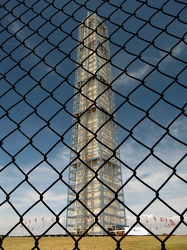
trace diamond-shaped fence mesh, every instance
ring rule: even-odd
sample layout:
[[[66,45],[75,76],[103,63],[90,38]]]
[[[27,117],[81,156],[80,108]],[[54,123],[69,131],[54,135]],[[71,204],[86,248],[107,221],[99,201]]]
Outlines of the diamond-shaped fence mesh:
[[[186,65],[187,51],[186,42],[187,8],[185,0],[165,0],[161,1],[145,0],[110,0],[106,1],[92,0],[73,0],[69,1],[45,0],[36,1],[2,0],[0,22],[1,63],[0,68],[0,134],[1,138],[0,159],[0,228],[1,242],[0,249],[6,249],[4,242],[8,236],[32,236],[34,241],[30,249],[40,249],[40,239],[47,235],[69,235],[74,242],[74,249],[81,249],[80,242],[96,226],[101,229],[104,235],[109,235],[114,241],[116,245],[115,249],[120,249],[123,240],[137,230],[144,230],[160,242],[160,249],[165,249],[165,242],[174,233],[185,234],[187,225],[186,192],[187,175],[186,170],[187,121],[186,117],[187,83],[186,85],[187,74]],[[80,198],[95,181],[102,183],[102,187],[113,193],[113,199],[107,201],[107,194],[103,193],[106,204],[95,214],[86,200]],[[118,202],[125,211],[125,233],[117,229],[116,222],[110,221],[115,230],[111,231],[101,222],[101,218],[112,203]],[[68,210],[73,206],[82,207],[84,212],[89,212],[88,218],[83,218],[87,226],[83,231],[71,231],[68,226]],[[87,27],[87,17],[96,15],[100,23],[90,29],[92,34],[99,36],[99,26],[103,29],[100,39],[89,42],[89,35],[84,35],[81,40],[81,27]],[[122,181],[115,192],[109,182],[110,176],[105,179],[106,171],[118,168],[111,161],[120,162]],[[77,168],[82,164],[90,176],[77,192],[71,184],[73,174],[81,176],[83,172]],[[104,152],[110,152],[103,162],[99,162],[96,170],[88,145],[92,145],[92,155],[97,155],[98,148]],[[76,113],[77,104],[80,112],[82,100],[86,100],[82,115]],[[84,71],[90,77],[85,81],[79,79]],[[96,93],[95,82],[100,83],[101,91]],[[86,141],[80,142],[81,136],[77,134],[85,133]],[[78,209],[72,220],[77,223]],[[107,141],[106,137],[98,136],[102,133],[112,138]],[[96,60],[98,63],[95,71],[91,70]],[[66,201],[71,191],[73,199]],[[124,202],[118,197],[124,192]],[[167,236],[162,240],[157,236],[162,234]],[[85,48],[90,51],[86,57],[84,53]],[[101,122],[95,129],[94,121]],[[105,47],[105,43],[109,43],[110,51]],[[106,108],[102,107],[99,103],[106,103]],[[120,239],[113,235],[121,233]],[[99,200],[93,196],[92,202]],[[73,167],[76,172],[70,172]],[[86,63],[92,65],[87,68]],[[110,106],[110,113],[106,109]],[[110,132],[107,126],[112,127]],[[100,172],[104,173],[102,179]],[[111,100],[115,97],[115,103]],[[93,124],[88,126],[88,122]]]

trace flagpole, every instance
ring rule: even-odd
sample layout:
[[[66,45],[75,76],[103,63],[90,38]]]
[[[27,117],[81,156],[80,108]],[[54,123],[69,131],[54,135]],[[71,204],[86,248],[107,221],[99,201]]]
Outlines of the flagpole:
[[[37,235],[37,218],[35,218],[35,235]]]
[[[54,225],[52,228],[52,235],[54,235]],[[51,220],[53,224],[54,221],[54,217],[53,216]]]
[[[44,231],[44,217],[42,218],[43,226],[43,233]]]

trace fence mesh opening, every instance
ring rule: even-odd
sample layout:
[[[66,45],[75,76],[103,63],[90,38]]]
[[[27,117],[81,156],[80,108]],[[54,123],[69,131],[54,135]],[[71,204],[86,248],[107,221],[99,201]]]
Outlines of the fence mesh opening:
[[[187,9],[186,1],[174,0],[155,1],[149,0],[117,0],[100,1],[91,0],[83,1],[75,0],[67,1],[44,0],[36,1],[2,0],[0,22],[1,55],[0,74],[0,133],[1,137],[0,158],[0,249],[5,249],[7,236],[30,236],[34,239],[30,249],[40,249],[40,240],[47,235],[67,235],[72,239],[75,249],[81,249],[83,238],[96,226],[102,230],[102,234],[110,236],[115,243],[115,249],[121,249],[122,242],[137,230],[144,230],[158,241],[161,249],[166,249],[167,240],[174,234],[187,234],[186,185],[187,181],[186,166],[187,125],[186,112],[187,88],[186,79],[187,75],[186,64],[187,53],[186,40]],[[106,204],[96,213],[92,212],[91,205],[80,197],[86,190],[93,187],[94,180],[114,196],[111,201],[104,192]],[[93,33],[100,34],[103,39],[97,41],[97,45],[89,43],[89,35],[80,40],[81,25],[85,25],[87,15],[96,15],[100,23],[96,26],[102,28],[101,34],[92,27]],[[83,209],[85,228],[79,232],[70,230],[67,224],[68,210],[79,203]],[[103,222],[104,214],[112,208],[112,203],[118,202],[119,209],[125,211],[124,218],[125,232],[118,238],[110,232],[121,233],[116,231],[116,218],[108,216],[107,228]],[[70,170],[75,166],[75,159],[84,166],[84,171],[90,172],[90,176],[80,191],[73,191],[70,180],[75,172]],[[94,145],[95,140],[97,147],[85,156],[96,154],[98,147],[108,154],[104,162],[88,163],[88,158],[84,158],[81,154],[89,143]],[[106,168],[119,170],[118,177],[117,190],[111,186],[110,177],[105,178]],[[76,127],[83,127],[78,133],[85,133],[89,141],[83,143],[80,149],[76,148]],[[75,114],[75,106],[80,104],[81,97],[87,102],[81,117]],[[94,108],[98,110],[101,123],[95,130],[94,123]],[[94,81],[100,82],[101,93],[94,99]],[[80,60],[81,46],[86,46],[92,52]],[[90,77],[88,82],[80,83],[80,77],[83,71]],[[95,63],[92,59],[95,52],[98,63],[97,70],[93,71]],[[67,198],[71,191],[73,199],[67,202]],[[97,136],[103,133],[110,139]],[[77,223],[74,214],[71,222]],[[93,196],[95,204],[100,201]],[[99,106],[99,100],[106,108]],[[83,119],[85,114],[87,119],[85,124]],[[124,192],[124,201],[120,198]],[[159,235],[166,235],[163,240]],[[114,158],[117,164],[111,163]],[[103,76],[98,75],[103,70]],[[110,80],[104,80],[111,75]],[[91,87],[89,92],[84,91]],[[109,230],[110,223],[113,228]],[[109,43],[109,48],[104,45]],[[93,124],[88,126],[88,121]]]

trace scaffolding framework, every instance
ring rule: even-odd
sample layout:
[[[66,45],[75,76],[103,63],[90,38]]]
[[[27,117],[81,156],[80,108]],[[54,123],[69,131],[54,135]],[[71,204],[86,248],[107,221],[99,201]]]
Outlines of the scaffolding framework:
[[[79,29],[79,44],[77,54],[77,65],[75,86],[76,88],[74,100],[74,108],[73,113],[75,117],[73,121],[72,148],[70,159],[71,163],[69,171],[69,181],[68,202],[69,206],[67,212],[67,229],[71,232],[77,234],[82,234],[90,227],[88,234],[104,234],[103,227],[107,230],[113,226],[126,224],[125,216],[123,188],[121,190],[122,180],[121,166],[119,160],[119,151],[117,150],[118,142],[117,130],[115,122],[115,115],[111,121],[111,115],[114,114],[115,107],[114,96],[111,87],[112,74],[111,73],[109,44],[108,39],[108,32],[106,27],[101,21],[96,14],[90,14],[89,12],[87,17],[83,22]],[[117,201],[115,194],[119,189]]]

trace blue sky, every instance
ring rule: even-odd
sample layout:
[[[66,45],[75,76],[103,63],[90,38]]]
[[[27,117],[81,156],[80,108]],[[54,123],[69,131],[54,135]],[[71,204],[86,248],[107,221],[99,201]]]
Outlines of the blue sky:
[[[186,35],[187,10],[182,2],[170,1],[140,1],[111,1],[111,6],[107,2],[96,0],[80,1],[25,1],[25,5],[15,0],[10,2],[3,1],[0,39],[2,46],[0,54],[2,59],[1,68],[0,132],[3,143],[0,153],[0,183],[1,187],[0,196],[0,234],[7,232],[20,220],[9,203],[5,202],[6,194],[10,194],[10,201],[21,215],[33,204],[36,205],[24,215],[24,220],[31,229],[40,232],[52,223],[53,214],[41,203],[37,203],[40,194],[30,186],[33,185],[41,193],[54,183],[51,189],[44,193],[44,201],[57,214],[59,214],[63,225],[65,214],[60,212],[66,204],[67,188],[61,180],[57,181],[59,177],[58,171],[63,171],[63,180],[67,181],[68,171],[63,169],[69,164],[69,149],[67,145],[71,146],[71,136],[72,112],[75,72],[76,51],[78,31],[77,27],[86,16],[88,11],[96,11],[106,24],[109,32],[113,82],[117,110],[118,132],[122,165],[125,199],[128,208],[138,214],[156,196],[152,190],[141,183],[138,178],[149,185],[155,190],[159,190],[162,184],[172,173],[175,167],[177,175],[172,176],[159,192],[161,198],[180,214],[186,209],[187,200],[185,191],[187,178],[186,165],[187,161],[185,157],[187,140],[186,131],[187,127],[186,112],[187,87],[186,82],[186,60],[187,56]],[[155,228],[154,217],[172,218],[177,223],[180,217],[173,211],[165,206],[160,200],[156,200],[153,204],[142,213],[141,220],[149,227]],[[135,218],[127,208],[128,225],[134,224]],[[25,234],[24,230],[18,226],[12,234]],[[182,225],[177,229],[177,233],[187,233],[186,227]],[[28,180],[31,185],[25,182],[15,189],[25,178],[24,173],[29,175]],[[128,181],[132,174],[137,167],[137,176]],[[59,227],[55,226],[52,232],[62,232]],[[145,221],[145,217],[149,217],[149,225]],[[154,155],[149,155],[151,147]],[[44,216],[46,225],[41,221]],[[128,137],[131,130],[133,137]],[[187,213],[184,217],[187,224]],[[48,159],[44,162],[44,154]],[[15,158],[14,164],[11,155]],[[162,11],[159,9],[163,5]]]

